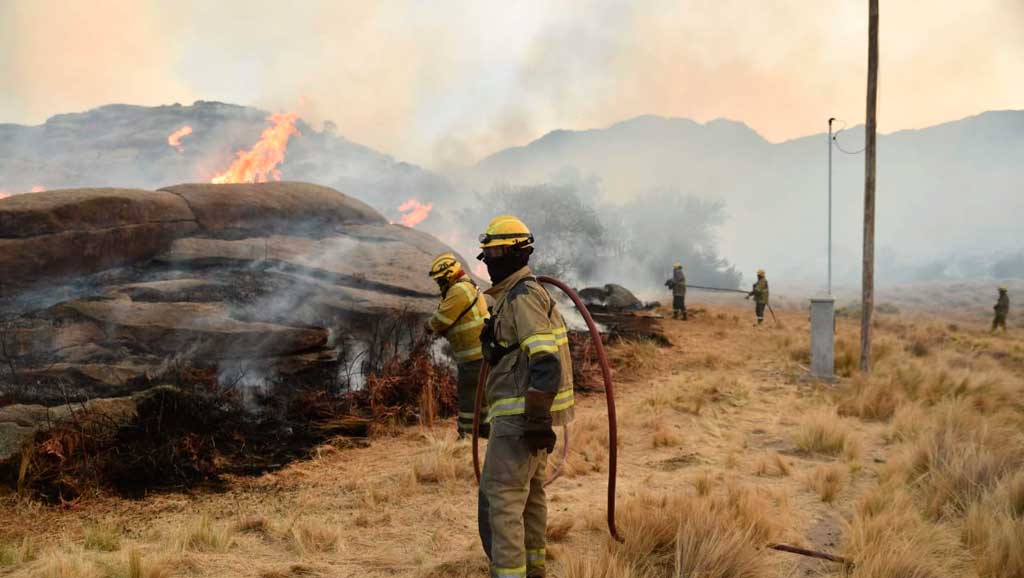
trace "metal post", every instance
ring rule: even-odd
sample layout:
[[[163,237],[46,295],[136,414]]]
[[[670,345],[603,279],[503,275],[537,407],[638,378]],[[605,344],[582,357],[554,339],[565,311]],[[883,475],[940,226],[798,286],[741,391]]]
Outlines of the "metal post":
[[[811,298],[811,374],[818,379],[830,383],[834,381],[834,298],[830,296]]]
[[[827,294],[832,296],[832,124],[835,118],[829,118],[828,123],[828,289]]]

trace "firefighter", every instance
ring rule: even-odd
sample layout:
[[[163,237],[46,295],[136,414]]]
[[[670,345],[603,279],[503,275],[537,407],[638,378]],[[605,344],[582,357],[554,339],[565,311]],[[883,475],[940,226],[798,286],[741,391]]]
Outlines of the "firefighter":
[[[757,325],[762,325],[764,320],[764,315],[765,309],[769,302],[769,286],[763,269],[757,270],[757,280],[748,294],[746,298],[754,297],[755,301],[755,311],[757,319]]]
[[[686,278],[681,263],[676,262],[673,267],[672,278],[666,281],[665,285],[671,289],[673,294],[673,319],[678,319],[680,315],[685,322],[687,319],[687,313],[685,304],[686,290]]]
[[[476,389],[482,364],[480,336],[485,320],[489,315],[484,295],[465,271],[453,253],[444,253],[434,259],[429,274],[437,283],[441,291],[441,301],[436,311],[426,322],[426,331],[443,335],[449,341],[457,365],[458,403],[457,429],[460,438],[472,433],[473,415]],[[486,437],[487,431],[483,426],[480,433]]]
[[[535,240],[524,223],[514,216],[501,216],[493,219],[480,237],[481,254],[477,257],[485,263],[493,285],[487,292],[495,301],[481,337],[483,355],[491,367],[485,390],[491,428],[481,480],[480,513],[481,534],[491,562],[491,576],[503,578],[543,577],[545,573],[545,542],[547,507],[544,487],[547,457],[555,448],[556,436],[553,427],[570,423],[574,413],[572,370],[566,326],[554,300],[531,272],[528,264]]]
[[[997,302],[994,307],[995,317],[994,317],[991,331],[994,333],[1000,326],[1005,333],[1007,329],[1006,322],[1010,304],[1008,294],[1008,287],[1004,285],[998,288],[998,297]]]

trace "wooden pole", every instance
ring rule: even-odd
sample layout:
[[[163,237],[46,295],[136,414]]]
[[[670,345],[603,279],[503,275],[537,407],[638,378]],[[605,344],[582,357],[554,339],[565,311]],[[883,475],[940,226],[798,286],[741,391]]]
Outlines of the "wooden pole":
[[[863,254],[862,273],[862,307],[860,371],[865,375],[871,372],[871,328],[874,300],[874,259],[876,165],[876,131],[877,85],[879,52],[878,45],[878,31],[879,13],[878,0],[869,0],[869,29],[866,133]]]

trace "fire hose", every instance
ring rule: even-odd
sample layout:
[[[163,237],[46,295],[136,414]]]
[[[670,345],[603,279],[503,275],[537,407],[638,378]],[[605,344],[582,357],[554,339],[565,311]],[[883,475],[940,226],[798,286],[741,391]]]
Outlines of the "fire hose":
[[[586,322],[601,368],[605,387],[609,433],[609,461],[607,499],[607,522],[610,535],[617,541],[624,541],[618,534],[615,522],[615,505],[617,462],[617,425],[613,385],[610,368],[599,331],[588,310],[573,289],[556,279],[545,276],[537,276],[539,282],[557,287],[570,298]],[[485,386],[490,367],[484,362],[479,378],[474,406],[472,448],[473,465],[478,485],[481,477],[479,453],[479,440],[480,418]],[[568,428],[566,428],[561,460],[552,477],[545,482],[545,486],[558,477],[568,453]]]

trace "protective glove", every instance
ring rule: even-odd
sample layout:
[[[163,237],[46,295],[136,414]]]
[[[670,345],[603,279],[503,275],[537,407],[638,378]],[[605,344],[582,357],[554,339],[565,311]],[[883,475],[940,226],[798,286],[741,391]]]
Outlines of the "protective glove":
[[[529,389],[525,397],[525,409],[526,429],[524,433],[524,440],[532,454],[543,449],[549,454],[553,452],[557,438],[552,426],[552,419],[550,409],[556,394]]]
[[[482,355],[489,365],[494,366],[501,360],[496,349],[497,345],[495,341],[493,322],[493,317],[485,319],[483,327],[480,334],[480,338]]]

